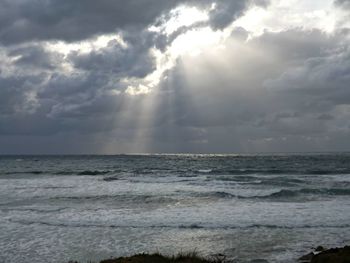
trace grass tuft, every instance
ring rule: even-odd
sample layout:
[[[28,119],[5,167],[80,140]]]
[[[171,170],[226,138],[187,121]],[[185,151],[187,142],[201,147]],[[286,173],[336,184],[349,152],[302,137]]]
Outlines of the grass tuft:
[[[225,256],[220,254],[212,256],[213,257],[207,258],[202,257],[195,251],[185,253],[181,252],[176,255],[172,256],[166,256],[159,253],[149,254],[139,254],[129,257],[122,257],[114,259],[109,259],[101,261],[100,263],[230,263],[227,261]],[[67,263],[79,263],[75,261],[71,261]]]

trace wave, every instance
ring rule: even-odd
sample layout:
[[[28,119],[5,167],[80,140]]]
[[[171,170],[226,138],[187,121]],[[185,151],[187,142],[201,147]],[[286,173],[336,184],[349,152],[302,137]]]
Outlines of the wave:
[[[105,195],[71,196],[58,196],[50,198],[50,200],[73,201],[99,201],[104,200],[127,201],[136,202],[153,203],[157,204],[161,203],[178,201],[179,199],[186,198],[200,198],[227,199],[258,199],[265,200],[273,199],[273,200],[293,198],[301,196],[309,195],[316,196],[350,196],[350,189],[336,188],[323,188],[319,189],[309,188],[303,188],[301,189],[285,189],[265,195],[253,195],[249,196],[241,195],[236,195],[236,194],[223,191],[209,192],[195,192],[177,191],[175,195],[168,196],[156,195],[135,195],[127,194]]]
[[[256,224],[244,225],[229,225],[195,224],[174,224],[168,225],[164,224],[144,225],[109,224],[107,223],[104,224],[92,223],[57,222],[21,220],[9,219],[8,221],[12,223],[16,223],[24,225],[41,225],[58,227],[77,228],[114,228],[149,229],[165,229],[163,228],[172,229],[208,229],[212,230],[221,229],[227,230],[232,229],[250,229],[255,228],[278,229],[309,229],[316,228],[314,229],[331,228],[350,228],[350,224],[332,225],[294,225],[296,226],[290,225]]]
[[[3,172],[0,174],[5,175],[14,175],[27,174],[38,175],[46,173],[48,173],[47,171],[35,170],[31,171],[19,171]]]
[[[332,169],[334,170],[328,169],[272,169],[267,168],[256,169],[252,169],[248,168],[248,169],[241,168],[239,169],[214,169],[196,170],[195,173],[206,173],[220,175],[272,175],[285,174],[289,175],[293,174],[298,175],[327,175],[346,174],[350,174],[350,169]]]
[[[77,174],[73,171],[68,171],[64,170],[66,171],[60,171],[53,173],[56,175],[72,175]]]
[[[87,171],[78,172],[77,175],[105,175],[112,172],[113,171],[107,170],[85,170]]]
[[[315,195],[319,195],[340,196],[346,196],[350,195],[350,189],[332,188],[322,188],[318,189],[312,188],[302,188],[304,189],[293,190],[289,190],[283,189],[278,192],[273,193],[267,196],[262,197],[265,198],[277,198],[292,197],[300,195],[306,195],[310,194]]]
[[[143,203],[163,204],[166,203],[177,202],[178,200],[170,196],[144,195],[135,195],[125,194],[122,194],[118,195],[102,195],[80,196],[58,196],[50,198],[49,197],[50,200],[61,201],[71,201],[69,202],[75,201],[79,202],[92,201],[90,202],[97,201],[102,201],[125,202],[129,202],[134,204]]]
[[[210,169],[201,169],[196,171],[198,173],[210,173],[214,170]]]
[[[186,170],[179,170],[171,168],[159,167],[146,167],[148,168],[136,169],[131,169],[128,171],[138,175],[147,174],[155,174],[163,172],[164,173],[175,173],[173,172],[177,173],[186,172]]]
[[[298,179],[292,178],[269,178],[271,179],[260,178],[262,179],[260,184],[263,185],[275,186],[288,187],[288,186],[291,187],[306,183],[305,180]]]
[[[66,170],[62,171],[43,171],[40,170],[36,171],[25,171],[11,172],[3,173],[7,175],[18,174],[29,174],[36,175],[45,174],[64,175],[104,175],[112,172],[114,171],[106,170],[94,170],[76,171],[70,171]]]
[[[244,198],[248,198],[241,196],[237,196],[230,193],[217,191],[219,192],[201,192],[197,193],[189,192],[176,192],[179,194],[173,196],[151,195],[135,195],[127,194],[105,195],[69,196],[61,196],[51,197],[50,200],[67,201],[91,201],[110,200],[123,201],[144,202],[150,203],[153,202],[158,203],[176,201],[183,198],[214,198],[221,199]]]
[[[63,207],[65,208],[50,209],[46,209],[32,208],[4,208],[0,209],[1,211],[6,212],[33,212],[38,213],[49,214],[55,212],[61,212],[70,208],[66,207]]]
[[[306,195],[330,196],[350,196],[350,189],[336,188],[323,188],[319,189],[307,188],[293,190],[287,189],[283,189],[277,192],[272,193],[267,195],[252,195],[254,196],[234,195],[236,194],[220,191],[216,192],[200,193],[194,194],[198,197],[207,197],[227,199],[283,199],[296,197]]]
[[[95,200],[114,199],[124,198],[131,199],[132,199],[136,196],[130,195],[93,195],[89,196],[61,196],[51,197],[50,200],[82,200],[80,201],[89,200]],[[143,196],[143,198],[147,198],[147,196]]]
[[[99,175],[116,174],[124,172],[132,174],[161,174],[159,173],[168,174],[175,174],[180,177],[183,176],[192,176],[195,174],[203,174],[223,176],[221,180],[236,180],[228,176],[237,176],[236,179],[247,180],[253,179],[248,176],[254,177],[254,175],[339,175],[350,174],[350,169],[336,169],[332,170],[328,169],[321,170],[311,169],[238,169],[199,169],[195,170],[179,169],[153,168],[155,169],[123,170],[85,170],[81,171],[73,170],[58,170],[60,171],[41,170],[17,171],[1,172],[1,175],[18,175],[22,174],[41,175],[73,175],[92,176]]]
[[[39,187],[41,186],[33,187],[27,186],[29,187],[16,187],[12,189],[17,190],[21,190],[32,189],[36,190],[43,189],[71,189],[76,187],[70,186],[45,186]]]
[[[210,196],[220,198],[236,198],[240,196],[234,195],[230,193],[219,191],[217,192],[213,192],[209,194]]]
[[[231,182],[240,183],[257,185],[263,185],[282,186],[294,186],[305,183],[305,180],[304,180],[293,178],[278,177],[274,178],[267,178],[255,176],[245,175],[241,175],[237,176],[222,176],[210,178],[207,178],[206,181],[209,181],[214,180]]]
[[[27,173],[37,175],[45,173],[45,171],[31,171]]]
[[[115,173],[119,171],[115,170],[89,170],[79,171],[66,170],[62,171],[58,171],[53,174],[58,175],[77,175],[81,176],[98,175],[104,175],[112,173]]]
[[[50,171],[38,170],[35,170],[31,171],[22,171],[4,172],[0,173],[3,175],[20,175],[24,174],[39,175],[43,174],[63,175],[105,175],[109,173],[115,172],[117,171],[105,170],[95,170],[75,171],[66,170],[62,171]]]
[[[102,179],[104,180],[102,181],[110,182],[120,180],[120,178],[118,177],[106,177]]]
[[[217,169],[199,170],[195,171],[201,173],[203,173],[204,170],[207,173],[221,175],[248,175],[267,174],[287,174],[296,173],[296,171],[289,170],[275,169],[245,169],[241,168],[243,169]]]

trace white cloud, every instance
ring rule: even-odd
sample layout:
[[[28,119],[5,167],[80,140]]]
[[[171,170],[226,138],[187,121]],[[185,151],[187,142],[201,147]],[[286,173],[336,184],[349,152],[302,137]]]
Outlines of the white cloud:
[[[308,30],[316,28],[328,32],[334,31],[339,18],[338,14],[339,12],[333,4],[333,0],[323,0],[319,1],[307,0],[272,0],[270,4],[267,8],[255,7],[251,8],[246,14],[233,23],[236,26],[242,27],[248,31],[254,36],[263,34],[264,30],[277,32],[294,28],[301,28],[305,30]]]

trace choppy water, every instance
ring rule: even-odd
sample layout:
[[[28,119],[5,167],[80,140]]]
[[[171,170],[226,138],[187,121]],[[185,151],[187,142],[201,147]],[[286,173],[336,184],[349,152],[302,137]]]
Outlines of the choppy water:
[[[240,263],[263,258],[269,262],[295,262],[296,258],[318,245],[331,246],[341,246],[350,243],[350,154],[309,155],[236,155],[165,155],[131,156],[56,156],[46,157],[32,156],[0,157],[0,262],[66,262],[71,259],[84,261],[94,260],[143,252],[160,252],[171,254],[181,251],[191,251],[196,250],[204,255],[223,253]]]

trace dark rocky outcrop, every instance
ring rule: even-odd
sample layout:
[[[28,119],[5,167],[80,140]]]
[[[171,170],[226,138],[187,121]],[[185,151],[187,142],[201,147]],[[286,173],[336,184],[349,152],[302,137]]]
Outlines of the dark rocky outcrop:
[[[314,250],[317,252],[322,252],[326,250],[323,246],[319,246]]]
[[[200,257],[195,254],[179,255],[175,257],[168,257],[158,254],[149,255],[147,254],[139,254],[141,255],[137,255],[129,257],[125,257],[114,259],[105,260],[100,262],[101,263],[225,263],[225,259],[220,257],[216,257],[212,259],[205,259]]]
[[[343,248],[337,248],[326,250],[316,255],[312,258],[311,263],[350,263],[350,246],[347,246]]]
[[[122,257],[114,259],[109,259],[101,261],[100,263],[229,263],[225,256],[220,254],[215,255],[208,259],[200,257],[195,253],[181,254],[174,256],[169,257],[157,253],[155,254],[140,254],[128,257]],[[320,246],[315,249],[315,252],[311,252],[299,258],[299,263],[350,263],[350,246],[346,246],[342,248],[325,249],[324,247]],[[267,263],[268,261],[261,259],[256,259],[249,262],[253,263]],[[68,263],[79,263],[72,261]]]
[[[316,254],[312,252],[300,258],[299,261],[304,263],[350,263],[350,246],[346,246],[343,248],[334,248],[326,250],[322,247],[321,246],[316,248],[316,252],[322,251],[320,253]]]
[[[303,256],[299,258],[300,263],[301,262],[305,262],[306,263],[311,262],[311,261],[315,255],[313,252],[310,252],[310,253]]]

